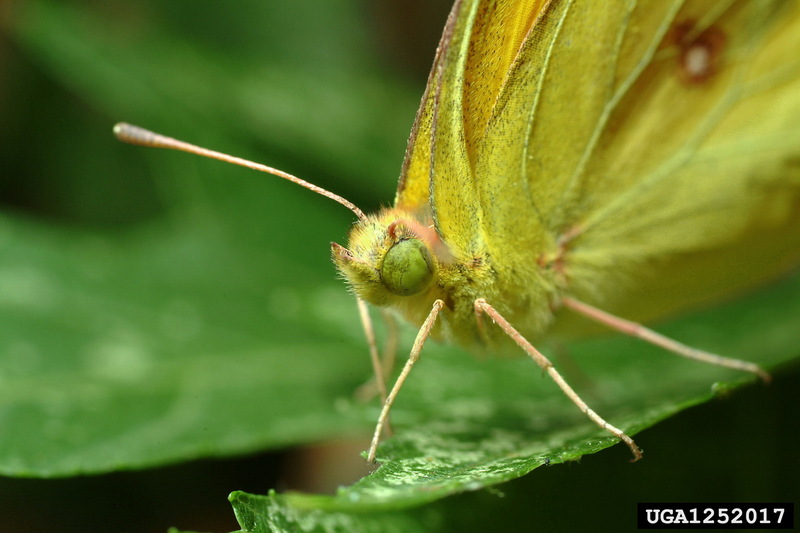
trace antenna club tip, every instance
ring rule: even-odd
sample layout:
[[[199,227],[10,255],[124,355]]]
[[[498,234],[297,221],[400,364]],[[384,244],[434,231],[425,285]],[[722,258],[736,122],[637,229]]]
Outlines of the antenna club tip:
[[[117,122],[113,128],[113,132],[117,139],[126,143],[143,146],[158,147],[163,147],[165,138],[150,131],[140,127],[124,122]]]
[[[113,127],[113,133],[119,140],[126,141],[132,136],[132,132],[137,128],[125,122],[117,122]]]

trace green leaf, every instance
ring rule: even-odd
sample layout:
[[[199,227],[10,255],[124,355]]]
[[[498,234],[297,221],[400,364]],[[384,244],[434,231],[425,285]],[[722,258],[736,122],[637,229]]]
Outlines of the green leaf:
[[[400,533],[410,531],[422,531],[425,523],[436,519],[432,516],[425,520],[412,514],[400,512],[386,512],[367,515],[360,515],[341,513],[328,513],[321,511],[308,511],[296,510],[281,504],[282,498],[273,492],[266,496],[255,496],[240,492],[231,494],[229,499],[234,507],[237,519],[244,531],[281,533],[285,532],[302,531],[347,531],[369,533]]]
[[[114,120],[158,115],[191,125],[193,140],[231,149],[258,127],[262,143],[278,154],[289,146],[318,169],[350,161],[363,178],[381,168],[390,151],[400,153],[417,97],[384,80],[348,77],[327,67],[308,71],[308,60],[264,65],[258,73],[224,63],[230,59],[208,48],[206,34],[184,41],[167,21],[176,7],[135,6],[136,16],[115,17],[96,9],[63,3],[31,2],[18,10],[11,30],[18,43],[48,74],[110,114],[83,129],[54,113],[47,135],[31,130],[35,138],[68,140],[84,129],[83,150],[58,148],[36,158],[50,167],[43,177],[35,164],[19,168],[45,184],[46,203],[57,197],[66,201],[54,214],[78,219],[34,221],[8,213],[0,221],[4,252],[0,258],[0,282],[5,289],[0,304],[0,380],[0,422],[5,439],[0,444],[0,472],[17,476],[60,476],[136,468],[205,456],[226,455],[368,431],[375,410],[353,401],[352,393],[371,373],[354,304],[338,282],[329,259],[329,240],[344,238],[351,218],[345,210],[304,190],[230,166],[121,145],[110,134]],[[96,209],[91,197],[99,187],[97,203],[148,204],[123,225],[102,223],[109,214]],[[333,4],[313,10],[320,19],[305,30],[312,33],[337,19],[352,20],[354,13]],[[253,124],[253,117],[269,122],[296,106],[305,106],[291,133],[283,124]],[[85,147],[98,145],[118,158],[116,163],[95,163]],[[374,126],[372,108],[389,100],[396,114],[382,113],[382,129]],[[310,111],[310,104],[347,94],[327,113]],[[281,6],[251,2],[265,21]],[[336,53],[349,58],[362,47],[356,42]],[[392,151],[380,147],[390,139],[391,121],[403,127],[391,135]],[[350,71],[370,72],[363,57]],[[269,41],[249,52],[260,59]],[[134,188],[142,179],[151,179],[154,188]],[[230,66],[241,78],[219,74]],[[329,134],[334,123],[341,123],[338,136]],[[356,121],[344,121],[337,113],[347,113]],[[329,73],[326,84],[312,78]],[[306,150],[324,157],[307,158]],[[219,102],[219,87],[228,98]]]
[[[5,437],[0,444],[0,463],[5,474],[49,476],[113,470],[288,444],[351,432],[363,425],[349,407],[351,392],[368,372],[353,346],[359,343],[342,335],[336,313],[357,320],[348,297],[328,297],[328,284],[310,282],[315,276],[307,274],[308,287],[265,287],[260,280],[304,273],[303,265],[289,260],[275,261],[266,253],[248,257],[225,243],[198,235],[162,235],[161,239],[132,240],[124,244],[105,239],[62,234],[59,240],[37,228],[1,221],[0,230],[6,247],[15,251],[0,260],[0,282],[4,296],[0,310],[3,344],[1,404]],[[294,315],[304,315],[318,327],[297,325]]]
[[[450,351],[431,350],[414,371],[394,411],[397,434],[378,450],[382,464],[375,473],[331,496],[292,493],[269,496],[268,513],[322,517],[319,524],[341,514],[389,511],[421,505],[450,495],[492,486],[521,476],[540,466],[572,461],[618,443],[585,419],[528,360],[478,361]],[[680,359],[634,340],[616,337],[580,343],[570,347],[571,357],[583,371],[573,382],[585,379],[592,396],[590,403],[612,422],[632,436],[679,411],[728,393],[755,378]],[[800,318],[800,276],[731,305],[692,315],[663,326],[661,330],[697,345],[732,353],[774,369],[798,355],[792,327]],[[252,508],[254,500],[237,495],[233,505]],[[651,446],[657,454],[659,443],[640,442],[647,454]],[[685,453],[691,454],[692,436],[685,435]]]

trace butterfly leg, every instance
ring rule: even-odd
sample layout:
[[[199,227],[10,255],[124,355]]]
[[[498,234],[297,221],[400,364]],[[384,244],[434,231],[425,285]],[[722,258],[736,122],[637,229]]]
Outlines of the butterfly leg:
[[[375,462],[377,448],[383,428],[388,418],[389,412],[395,399],[412,368],[419,358],[424,343],[428,337],[438,315],[444,305],[443,300],[436,300],[429,314],[423,323],[418,332],[410,354],[408,359],[396,381],[383,404],[376,426],[368,453],[368,462]]]
[[[368,345],[374,376],[374,386],[380,396],[382,402],[385,402],[387,395],[385,380],[385,374],[381,359],[379,356],[375,334],[372,322],[366,302],[357,297],[357,303],[361,322]],[[367,383],[360,388],[366,389],[371,385]]]
[[[367,381],[358,387],[354,395],[360,402],[367,402],[379,395],[382,404],[386,399],[386,381],[393,372],[396,359],[398,336],[397,320],[385,309],[380,309],[387,331],[382,354],[378,355],[378,348],[371,319],[366,306],[359,302],[359,310],[363,328],[368,344],[374,375]],[[388,419],[383,433],[391,434],[391,424]]]
[[[761,378],[765,383],[769,383],[771,376],[756,364],[738,359],[724,357],[708,352],[696,349],[664,336],[635,322],[626,320],[574,299],[566,297],[562,301],[563,305],[593,320],[620,332],[643,340],[679,355],[691,359],[711,364],[755,374]]]
[[[607,422],[587,405],[563,378],[550,361],[527,340],[495,309],[481,297],[474,302],[475,312],[478,314],[485,313],[515,342],[532,358],[543,371],[547,373],[571,401],[596,424],[624,442],[630,449],[634,456],[633,461],[641,459],[643,454],[633,440],[621,430]]]
[[[394,316],[385,309],[381,309],[381,315],[387,328],[386,338],[383,350],[382,359],[383,372],[384,372],[382,379],[385,382],[393,372],[395,366],[399,333],[398,332],[397,321]]]

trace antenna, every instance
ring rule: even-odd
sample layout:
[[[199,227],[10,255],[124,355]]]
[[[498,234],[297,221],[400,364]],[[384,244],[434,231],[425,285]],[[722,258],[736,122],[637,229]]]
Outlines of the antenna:
[[[116,124],[113,129],[115,136],[120,140],[130,144],[148,147],[170,149],[185,152],[226,162],[267,173],[285,179],[337,202],[350,210],[362,221],[366,220],[364,213],[351,202],[338,195],[295,176],[268,166],[194,145],[144,129],[140,127],[121,122]]]

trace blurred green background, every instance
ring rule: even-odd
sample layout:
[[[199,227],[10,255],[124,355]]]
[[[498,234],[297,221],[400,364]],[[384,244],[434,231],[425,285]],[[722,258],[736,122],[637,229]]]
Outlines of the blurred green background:
[[[163,531],[168,527],[221,532],[238,528],[225,496],[233,490],[315,489],[308,478],[322,470],[319,448],[287,449],[287,444],[353,436],[361,439],[373,415],[328,405],[330,396],[345,397],[370,375],[354,307],[329,262],[328,242],[344,240],[353,217],[344,209],[297,187],[226,165],[122,145],[111,136],[112,123],[122,120],[289,171],[346,197],[368,212],[391,202],[406,140],[450,2],[446,0],[330,0],[195,2],[47,2],[31,0],[0,4],[0,317],[0,399],[21,404],[34,397],[58,420],[64,394],[79,398],[91,417],[91,406],[108,400],[107,385],[132,392],[113,397],[127,417],[139,413],[130,403],[146,374],[155,396],[174,395],[173,382],[213,387],[215,373],[235,371],[244,388],[276,387],[275,402],[292,383],[277,384],[259,376],[288,355],[280,350],[266,356],[256,350],[265,334],[278,346],[294,346],[286,366],[319,374],[320,395],[281,409],[320,410],[319,418],[286,428],[279,440],[233,432],[223,444],[187,433],[184,446],[165,454],[144,419],[138,439],[153,452],[136,462],[114,456],[118,440],[91,451],[95,463],[71,451],[69,441],[46,442],[48,434],[64,434],[64,428],[42,426],[42,411],[3,409],[4,427],[29,428],[31,440],[2,438],[6,477],[0,480],[0,531]],[[771,387],[752,387],[728,400],[688,411],[641,435],[642,445],[655,452],[635,467],[626,465],[628,451],[619,446],[575,464],[547,467],[498,489],[453,497],[438,505],[451,520],[441,530],[517,529],[618,531],[634,528],[636,501],[797,501],[798,481],[796,391],[800,376],[796,367],[787,369]],[[187,369],[182,353],[232,354],[225,367],[199,363]],[[334,352],[329,380],[324,368],[303,368],[302,352]],[[11,439],[41,453],[40,461],[17,462]],[[268,405],[251,406],[244,391],[239,405],[256,426]],[[113,420],[102,419],[96,430],[121,440],[127,437]],[[345,439],[332,456],[357,458],[363,439],[350,449]],[[212,428],[226,416],[212,400],[205,413]],[[334,479],[333,486],[357,479],[357,469]],[[92,371],[78,374],[74,360]],[[283,452],[261,453],[265,444]],[[139,356],[156,352],[157,363]],[[96,353],[113,354],[99,363]],[[239,458],[207,459],[236,453]]]

